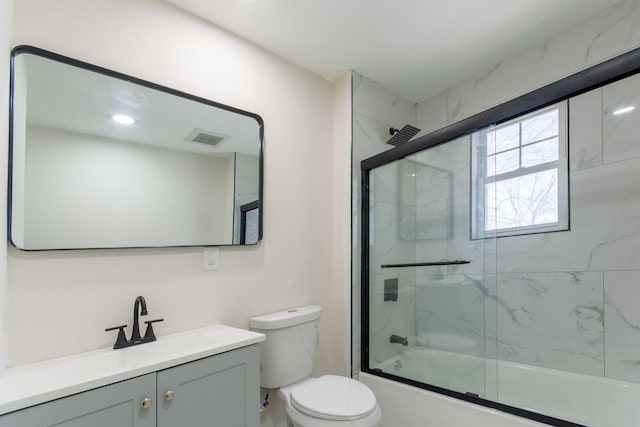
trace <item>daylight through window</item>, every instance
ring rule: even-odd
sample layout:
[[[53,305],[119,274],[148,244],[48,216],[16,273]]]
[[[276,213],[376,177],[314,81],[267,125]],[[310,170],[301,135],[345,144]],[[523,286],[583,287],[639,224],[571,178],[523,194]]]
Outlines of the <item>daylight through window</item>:
[[[473,237],[478,238],[564,230],[568,229],[567,122],[566,102],[562,102],[476,133],[474,139],[474,165],[473,169],[475,192],[473,206],[476,206],[472,228]]]

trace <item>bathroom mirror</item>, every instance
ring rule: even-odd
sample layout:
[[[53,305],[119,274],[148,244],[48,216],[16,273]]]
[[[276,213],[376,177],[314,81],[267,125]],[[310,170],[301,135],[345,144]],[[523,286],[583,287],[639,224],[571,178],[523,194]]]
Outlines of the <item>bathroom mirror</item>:
[[[13,245],[24,250],[238,245],[258,243],[262,236],[262,173],[263,121],[257,115],[33,47],[19,46],[12,53],[10,155],[9,238]],[[241,228],[244,212],[240,209],[249,203],[253,205],[250,234]]]

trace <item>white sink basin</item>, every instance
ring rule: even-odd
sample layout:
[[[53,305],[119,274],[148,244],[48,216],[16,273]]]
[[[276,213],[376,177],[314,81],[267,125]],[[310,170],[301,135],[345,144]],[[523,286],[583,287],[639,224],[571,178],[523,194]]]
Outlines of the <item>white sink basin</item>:
[[[0,415],[6,413],[69,395],[160,370],[264,341],[264,335],[246,330],[220,325],[213,326],[159,337],[157,341],[116,350],[110,348],[98,350],[7,369],[0,376]]]
[[[122,349],[103,352],[71,361],[63,366],[69,370],[68,375],[84,377],[100,377],[110,372],[126,370],[156,363],[197,352],[205,351],[222,343],[221,340],[215,338],[215,334],[197,333],[187,333],[185,334],[177,334],[161,338],[154,342],[134,346]]]

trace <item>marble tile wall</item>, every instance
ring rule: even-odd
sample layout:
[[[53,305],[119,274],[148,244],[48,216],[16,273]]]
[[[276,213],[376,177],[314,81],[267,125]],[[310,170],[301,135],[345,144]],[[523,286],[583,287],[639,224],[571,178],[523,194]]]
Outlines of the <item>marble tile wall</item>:
[[[415,224],[415,230],[424,234],[416,246],[416,258],[446,250],[446,258],[483,260],[466,265],[427,272],[405,273],[400,278],[400,305],[410,313],[401,317],[381,300],[381,282],[395,272],[376,271],[373,298],[381,308],[376,321],[377,345],[384,349],[384,336],[391,331],[410,330],[413,318],[418,340],[472,354],[481,350],[489,357],[557,369],[640,382],[640,238],[640,146],[634,124],[640,122],[640,83],[637,76],[573,98],[570,103],[571,231],[477,241],[469,239],[469,193],[454,191],[445,206],[443,199],[398,203],[403,208],[393,216],[390,199],[373,207],[386,227],[398,229],[398,244],[407,239],[413,217],[418,220],[423,212],[451,212],[445,246],[437,232]],[[353,73],[353,280],[354,372],[359,368],[359,270],[360,161],[387,149],[388,127],[417,123],[423,134],[455,122],[585,68],[640,46],[640,0],[624,0],[581,24],[501,62],[487,70],[416,105],[399,98],[370,80]],[[639,106],[632,115],[617,116],[612,113],[629,102]],[[446,301],[456,301],[458,310],[445,311]],[[380,358],[393,353],[393,345],[382,352]],[[453,180],[462,189],[467,183]],[[474,341],[473,351],[465,346]]]
[[[570,99],[570,153],[571,231],[509,237],[485,241],[469,239],[468,192],[461,195],[453,224],[461,233],[454,233],[448,242],[449,256],[474,260],[484,259],[486,263],[473,263],[463,267],[469,269],[476,264],[476,271],[449,271],[442,279],[417,276],[417,334],[443,333],[476,341],[477,349],[503,360],[568,371],[640,382],[640,336],[640,317],[634,309],[640,301],[640,212],[640,125],[640,108],[623,115],[612,115],[619,106],[640,105],[640,77],[635,76]],[[470,183],[459,182],[460,192]],[[452,145],[450,151],[462,151]]]
[[[638,47],[640,43],[640,1],[636,0],[623,1],[576,26],[496,64],[491,68],[445,90],[431,99],[419,104],[418,111],[429,111],[428,104],[444,104],[446,113],[446,124],[450,124],[564,77]],[[423,126],[420,118],[418,127]]]
[[[400,213],[406,209],[399,209],[399,170],[394,167],[380,170],[372,185],[378,185],[371,208],[377,226],[373,232],[373,240],[385,240],[389,244],[378,246],[379,251],[373,253],[372,266],[379,266],[371,270],[371,278],[374,284],[371,292],[372,312],[371,324],[372,338],[370,345],[376,350],[371,352],[375,357],[372,363],[383,360],[401,351],[402,347],[388,342],[390,334],[415,335],[415,274],[409,269],[400,270],[379,268],[380,263],[401,262],[415,255],[412,246],[400,239]],[[400,97],[368,78],[352,72],[353,104],[352,181],[352,365],[352,374],[356,376],[360,369],[360,297],[361,293],[360,278],[360,242],[361,184],[360,161],[394,147],[386,143],[390,137],[389,127],[399,128],[407,124],[416,125],[416,104]],[[383,280],[392,277],[399,278],[399,297],[397,302],[383,302]]]
[[[485,258],[484,288],[485,355],[511,361],[587,374],[640,382],[640,311],[636,309],[640,303],[640,202],[640,122],[640,108],[626,115],[613,115],[614,111],[628,105],[640,106],[640,77],[632,77],[571,99],[570,105],[570,153],[571,231],[497,239],[483,247],[474,248],[473,241],[458,240],[450,246],[461,245],[466,248],[465,258],[476,256]],[[640,47],[640,0],[625,0],[580,24],[497,64],[492,68],[417,104],[417,127],[435,130],[632,49]],[[470,311],[468,299],[463,299],[458,315]],[[418,286],[417,301],[422,299],[422,288]],[[464,215],[455,221],[467,221]]]
[[[458,257],[478,259],[495,257],[495,271],[484,263],[484,273],[496,272],[494,286],[483,283],[484,274],[474,281],[466,275],[446,291],[433,280],[431,286],[417,277],[418,335],[430,332],[441,332],[478,341],[485,333],[485,355],[496,355],[503,360],[568,371],[640,382],[640,336],[640,316],[635,314],[640,298],[640,202],[640,109],[614,116],[613,111],[621,107],[640,104],[640,76],[634,76],[570,99],[570,153],[571,231],[500,238],[482,245],[480,240],[472,241],[464,232],[447,243],[454,251],[449,256],[456,256],[458,247],[465,248]],[[470,222],[467,208],[470,198],[461,196],[459,214],[454,217],[455,227],[464,230]],[[448,311],[436,309],[446,304],[444,292],[453,303]],[[446,279],[455,281],[455,274],[450,274]],[[467,283],[467,292],[462,292],[463,283]]]

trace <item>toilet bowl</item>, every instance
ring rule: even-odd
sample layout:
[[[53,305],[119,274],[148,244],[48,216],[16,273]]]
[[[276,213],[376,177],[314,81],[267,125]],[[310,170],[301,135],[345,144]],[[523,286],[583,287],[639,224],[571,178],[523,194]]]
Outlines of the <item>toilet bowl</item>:
[[[278,396],[282,399],[292,427],[371,427],[376,425],[382,416],[374,394],[363,384],[350,378],[332,375],[326,375],[318,378],[309,378],[292,385],[281,387],[278,391]]]
[[[306,306],[255,317],[250,320],[250,329],[265,334],[266,340],[261,343],[261,387],[268,389],[277,389],[277,394],[283,400],[290,427],[373,427],[380,421],[381,413],[374,394],[367,386],[351,378],[333,375],[327,375],[316,378],[310,377],[313,366],[313,358],[317,344],[319,324],[322,310],[319,306]]]

